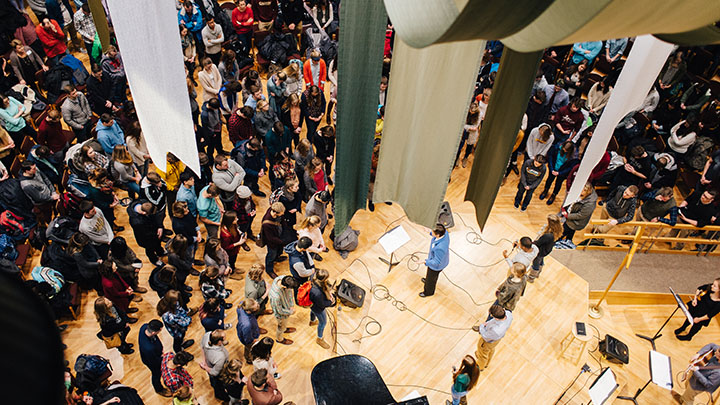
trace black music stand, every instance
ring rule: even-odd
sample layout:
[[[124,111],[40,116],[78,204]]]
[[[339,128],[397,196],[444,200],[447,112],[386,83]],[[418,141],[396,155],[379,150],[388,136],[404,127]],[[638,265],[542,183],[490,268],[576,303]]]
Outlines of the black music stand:
[[[677,305],[673,312],[671,314],[665,321],[658,330],[655,335],[651,337],[640,334],[635,333],[639,338],[647,340],[651,343],[653,350],[656,350],[655,340],[662,336],[661,332],[663,329],[679,309],[681,310],[691,324],[693,324],[693,317],[689,312],[686,305],[678,295],[674,291],[670,286],[669,289],[676,301]]]
[[[638,389],[633,397],[623,396],[618,396],[617,399],[631,401],[636,405],[638,405],[637,399],[647,386],[652,382],[661,387],[662,388],[670,390],[673,388],[673,378],[671,368],[671,362],[669,357],[656,351],[649,351],[649,365],[651,377],[642,388]]]

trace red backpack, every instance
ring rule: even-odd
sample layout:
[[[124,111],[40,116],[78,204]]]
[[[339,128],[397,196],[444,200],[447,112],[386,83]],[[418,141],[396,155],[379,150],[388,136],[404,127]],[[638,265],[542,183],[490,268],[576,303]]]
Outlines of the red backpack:
[[[11,236],[16,236],[24,233],[25,231],[23,224],[22,225],[23,218],[17,215],[9,210],[7,210],[0,213],[0,232],[7,234]]]
[[[310,292],[312,288],[312,284],[309,280],[301,285],[298,289],[297,298],[297,304],[302,307],[309,307],[313,304],[310,298]]]

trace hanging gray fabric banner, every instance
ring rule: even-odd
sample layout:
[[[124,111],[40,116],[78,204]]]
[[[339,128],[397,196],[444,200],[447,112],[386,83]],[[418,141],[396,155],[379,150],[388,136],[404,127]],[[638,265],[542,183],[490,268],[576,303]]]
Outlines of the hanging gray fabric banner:
[[[519,130],[523,114],[527,106],[536,72],[543,52],[519,53],[505,47],[490,102],[480,133],[472,169],[464,199],[474,202],[478,224],[483,228],[489,215],[506,168]]]
[[[378,100],[387,17],[382,0],[355,0],[344,2],[340,10],[340,15],[342,31],[339,38],[338,73],[338,108],[336,164],[336,180],[334,210],[335,214],[335,230],[338,235],[345,229],[356,211],[365,207],[368,191],[375,124],[377,117]]]
[[[413,48],[396,38],[389,88],[384,127],[373,197],[374,201],[393,201],[402,205],[409,219],[430,228],[435,225],[461,137],[467,111],[486,41],[481,40],[435,44],[421,49]]]

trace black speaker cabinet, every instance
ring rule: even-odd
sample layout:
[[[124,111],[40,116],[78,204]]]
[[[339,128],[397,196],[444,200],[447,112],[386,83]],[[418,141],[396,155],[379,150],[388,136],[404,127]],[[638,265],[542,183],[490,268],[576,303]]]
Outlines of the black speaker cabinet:
[[[453,216],[450,205],[446,200],[442,205],[440,211],[437,222],[442,225],[447,229],[454,227],[454,221]]]
[[[629,350],[626,344],[615,338],[610,335],[606,335],[604,340],[599,343],[599,350],[610,362],[628,364],[629,360]]]
[[[337,290],[337,296],[342,304],[347,307],[353,308],[357,308],[362,307],[366,293],[364,289],[349,281],[343,278]]]

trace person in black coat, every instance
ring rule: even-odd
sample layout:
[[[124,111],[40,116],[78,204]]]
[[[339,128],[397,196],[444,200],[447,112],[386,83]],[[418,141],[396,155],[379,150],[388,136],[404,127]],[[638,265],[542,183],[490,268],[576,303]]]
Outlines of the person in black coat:
[[[141,326],[138,336],[138,347],[142,361],[150,370],[152,375],[151,380],[155,392],[163,396],[168,397],[171,395],[170,391],[162,385],[161,378],[161,367],[163,351],[163,346],[158,336],[163,327],[163,323],[156,319],[154,319],[149,322]]]
[[[185,236],[181,235],[175,235],[168,245],[168,254],[167,258],[168,264],[174,266],[177,270],[177,278],[179,282],[184,284],[188,275],[199,275],[200,273],[192,267],[192,259],[187,254],[187,240]],[[184,290],[191,291],[191,287],[186,286]]]
[[[152,203],[146,200],[138,199],[129,205],[127,209],[130,224],[132,228],[137,244],[145,249],[146,254],[151,263],[158,265],[162,263],[158,257],[165,255],[165,252],[161,245],[160,239],[163,233],[163,228],[158,227],[157,223],[153,216],[155,209]]]
[[[152,271],[149,278],[149,285],[157,293],[159,298],[164,297],[167,292],[171,290],[180,291],[180,295],[179,302],[182,308],[187,309],[187,304],[191,296],[187,289],[186,285],[178,281],[176,268],[174,266],[163,264],[163,265],[155,267]]]
[[[77,232],[72,236],[66,249],[66,253],[71,256],[81,277],[80,284],[85,288],[91,288],[96,290],[99,295],[103,295],[103,290],[99,273],[99,267],[103,260],[87,236],[83,233]]]
[[[324,164],[325,173],[328,179],[328,184],[333,185],[330,174],[332,170],[332,164],[334,159],[335,147],[335,129],[331,126],[324,126],[313,138],[313,144],[316,149],[316,155]]]
[[[194,259],[198,244],[201,241],[202,237],[196,218],[190,213],[187,203],[184,201],[177,201],[173,203],[172,212],[172,230],[177,235],[183,235],[187,241],[187,245],[186,256],[192,260],[194,265],[202,265],[202,262]]]
[[[91,68],[92,70],[92,74],[87,81],[87,87],[88,99],[92,111],[99,116],[105,113],[111,114],[118,110],[112,103],[111,99],[112,95],[112,82],[108,74],[104,72],[99,65],[93,64]]]

